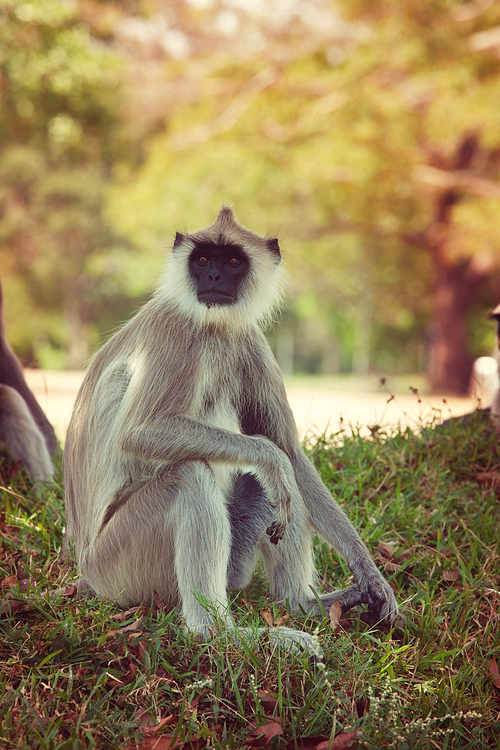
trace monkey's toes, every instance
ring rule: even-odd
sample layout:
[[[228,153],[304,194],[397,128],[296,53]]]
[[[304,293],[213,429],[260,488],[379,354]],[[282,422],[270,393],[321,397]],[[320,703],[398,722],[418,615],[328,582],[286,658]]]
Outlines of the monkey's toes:
[[[378,602],[368,606],[368,610],[360,615],[360,619],[366,624],[370,626],[377,626],[385,628],[389,628],[393,626],[398,612],[397,604],[394,605],[394,609],[388,611],[388,604]]]
[[[370,626],[374,626],[381,622],[381,617],[377,614],[376,614],[369,610],[369,611],[360,614],[361,621]]]

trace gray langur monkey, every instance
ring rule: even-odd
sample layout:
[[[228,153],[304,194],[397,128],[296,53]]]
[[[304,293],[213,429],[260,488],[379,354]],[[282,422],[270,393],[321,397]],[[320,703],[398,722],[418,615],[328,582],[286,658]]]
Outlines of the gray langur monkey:
[[[58,442],[53,429],[28,386],[25,380],[19,361],[7,341],[3,318],[3,297],[2,288],[0,283],[0,441],[5,444],[10,457],[24,466],[33,482],[48,481],[52,478],[54,469],[51,457],[58,451]]]
[[[364,621],[394,623],[398,608],[392,589],[379,572],[354,527],[327,490],[302,449],[281,374],[259,325],[267,319],[280,293],[280,253],[278,241],[252,233],[237,222],[230,207],[223,206],[214,224],[203,230],[176,236],[171,257],[154,297],[95,354],[77,399],[66,439],[64,463],[68,536],[73,539],[82,577],[77,587],[114,600],[122,606],[151,602],[155,591],[167,605],[180,608],[187,627],[207,639],[221,620],[230,631],[235,628],[228,610],[227,590],[246,587],[261,555],[273,595],[295,609],[318,614],[338,600],[344,611],[363,602],[369,605]],[[312,532],[318,532],[345,558],[357,582],[348,588],[316,596],[312,590],[318,583],[312,555]],[[311,648],[311,637],[295,630],[281,628],[270,637]],[[209,600],[217,615],[202,605]]]
[[[494,395],[490,411],[490,416],[497,432],[500,432],[500,386],[499,384]],[[497,346],[500,351],[500,304],[494,308],[489,317],[492,319],[496,320],[497,325],[497,329],[496,333],[497,337]],[[500,379],[500,354],[497,350],[498,370],[498,374]]]

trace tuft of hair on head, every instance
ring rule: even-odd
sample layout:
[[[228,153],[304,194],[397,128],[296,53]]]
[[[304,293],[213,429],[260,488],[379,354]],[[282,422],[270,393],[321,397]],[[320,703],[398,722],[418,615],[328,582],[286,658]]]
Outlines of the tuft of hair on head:
[[[172,305],[180,315],[196,325],[230,329],[234,331],[247,329],[258,325],[262,327],[269,326],[275,319],[284,297],[287,274],[281,262],[279,244],[276,238],[256,234],[238,222],[231,206],[225,204],[221,208],[214,223],[207,228],[193,232],[176,233],[171,254],[167,261],[166,267],[158,285],[157,296]],[[214,305],[209,307],[198,301],[194,284],[188,271],[188,258],[197,244],[212,244],[217,245],[230,244],[239,245],[250,259],[249,274],[242,287],[240,300],[231,305]]]

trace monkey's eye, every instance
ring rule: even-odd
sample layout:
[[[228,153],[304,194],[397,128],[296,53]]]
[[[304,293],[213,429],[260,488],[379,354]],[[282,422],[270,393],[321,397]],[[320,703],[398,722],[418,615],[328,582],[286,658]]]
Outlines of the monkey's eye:
[[[227,260],[227,264],[232,267],[234,267],[238,266],[240,262],[239,258],[235,257],[231,257]]]
[[[208,258],[205,256],[201,256],[197,258],[197,260],[198,264],[204,266],[208,264],[209,262]]]

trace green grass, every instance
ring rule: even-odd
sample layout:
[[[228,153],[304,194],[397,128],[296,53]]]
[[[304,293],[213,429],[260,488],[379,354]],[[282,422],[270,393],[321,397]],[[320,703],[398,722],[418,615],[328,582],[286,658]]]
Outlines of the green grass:
[[[236,595],[232,607],[240,624],[262,625],[259,610],[312,633],[316,628],[325,656],[325,664],[313,665],[306,656],[273,650],[269,643],[235,645],[220,635],[212,642],[201,644],[184,632],[178,614],[144,607],[123,613],[110,603],[48,594],[77,575],[60,557],[64,517],[62,484],[37,494],[21,476],[2,481],[0,572],[3,596],[0,624],[0,748],[206,748],[341,748],[351,738],[355,748],[500,748],[500,689],[493,684],[489,666],[500,665],[499,593],[500,463],[498,441],[488,422],[478,418],[465,423],[424,429],[417,436],[408,431],[378,429],[370,439],[362,438],[354,428],[309,442],[308,449],[323,478],[350,515],[387,578],[396,587],[402,618],[392,633],[366,628],[353,610],[333,632],[328,621],[287,614],[283,607],[270,601],[263,577],[257,573],[249,589]],[[349,570],[323,542],[315,544],[316,564],[327,582],[342,586],[350,581]]]

